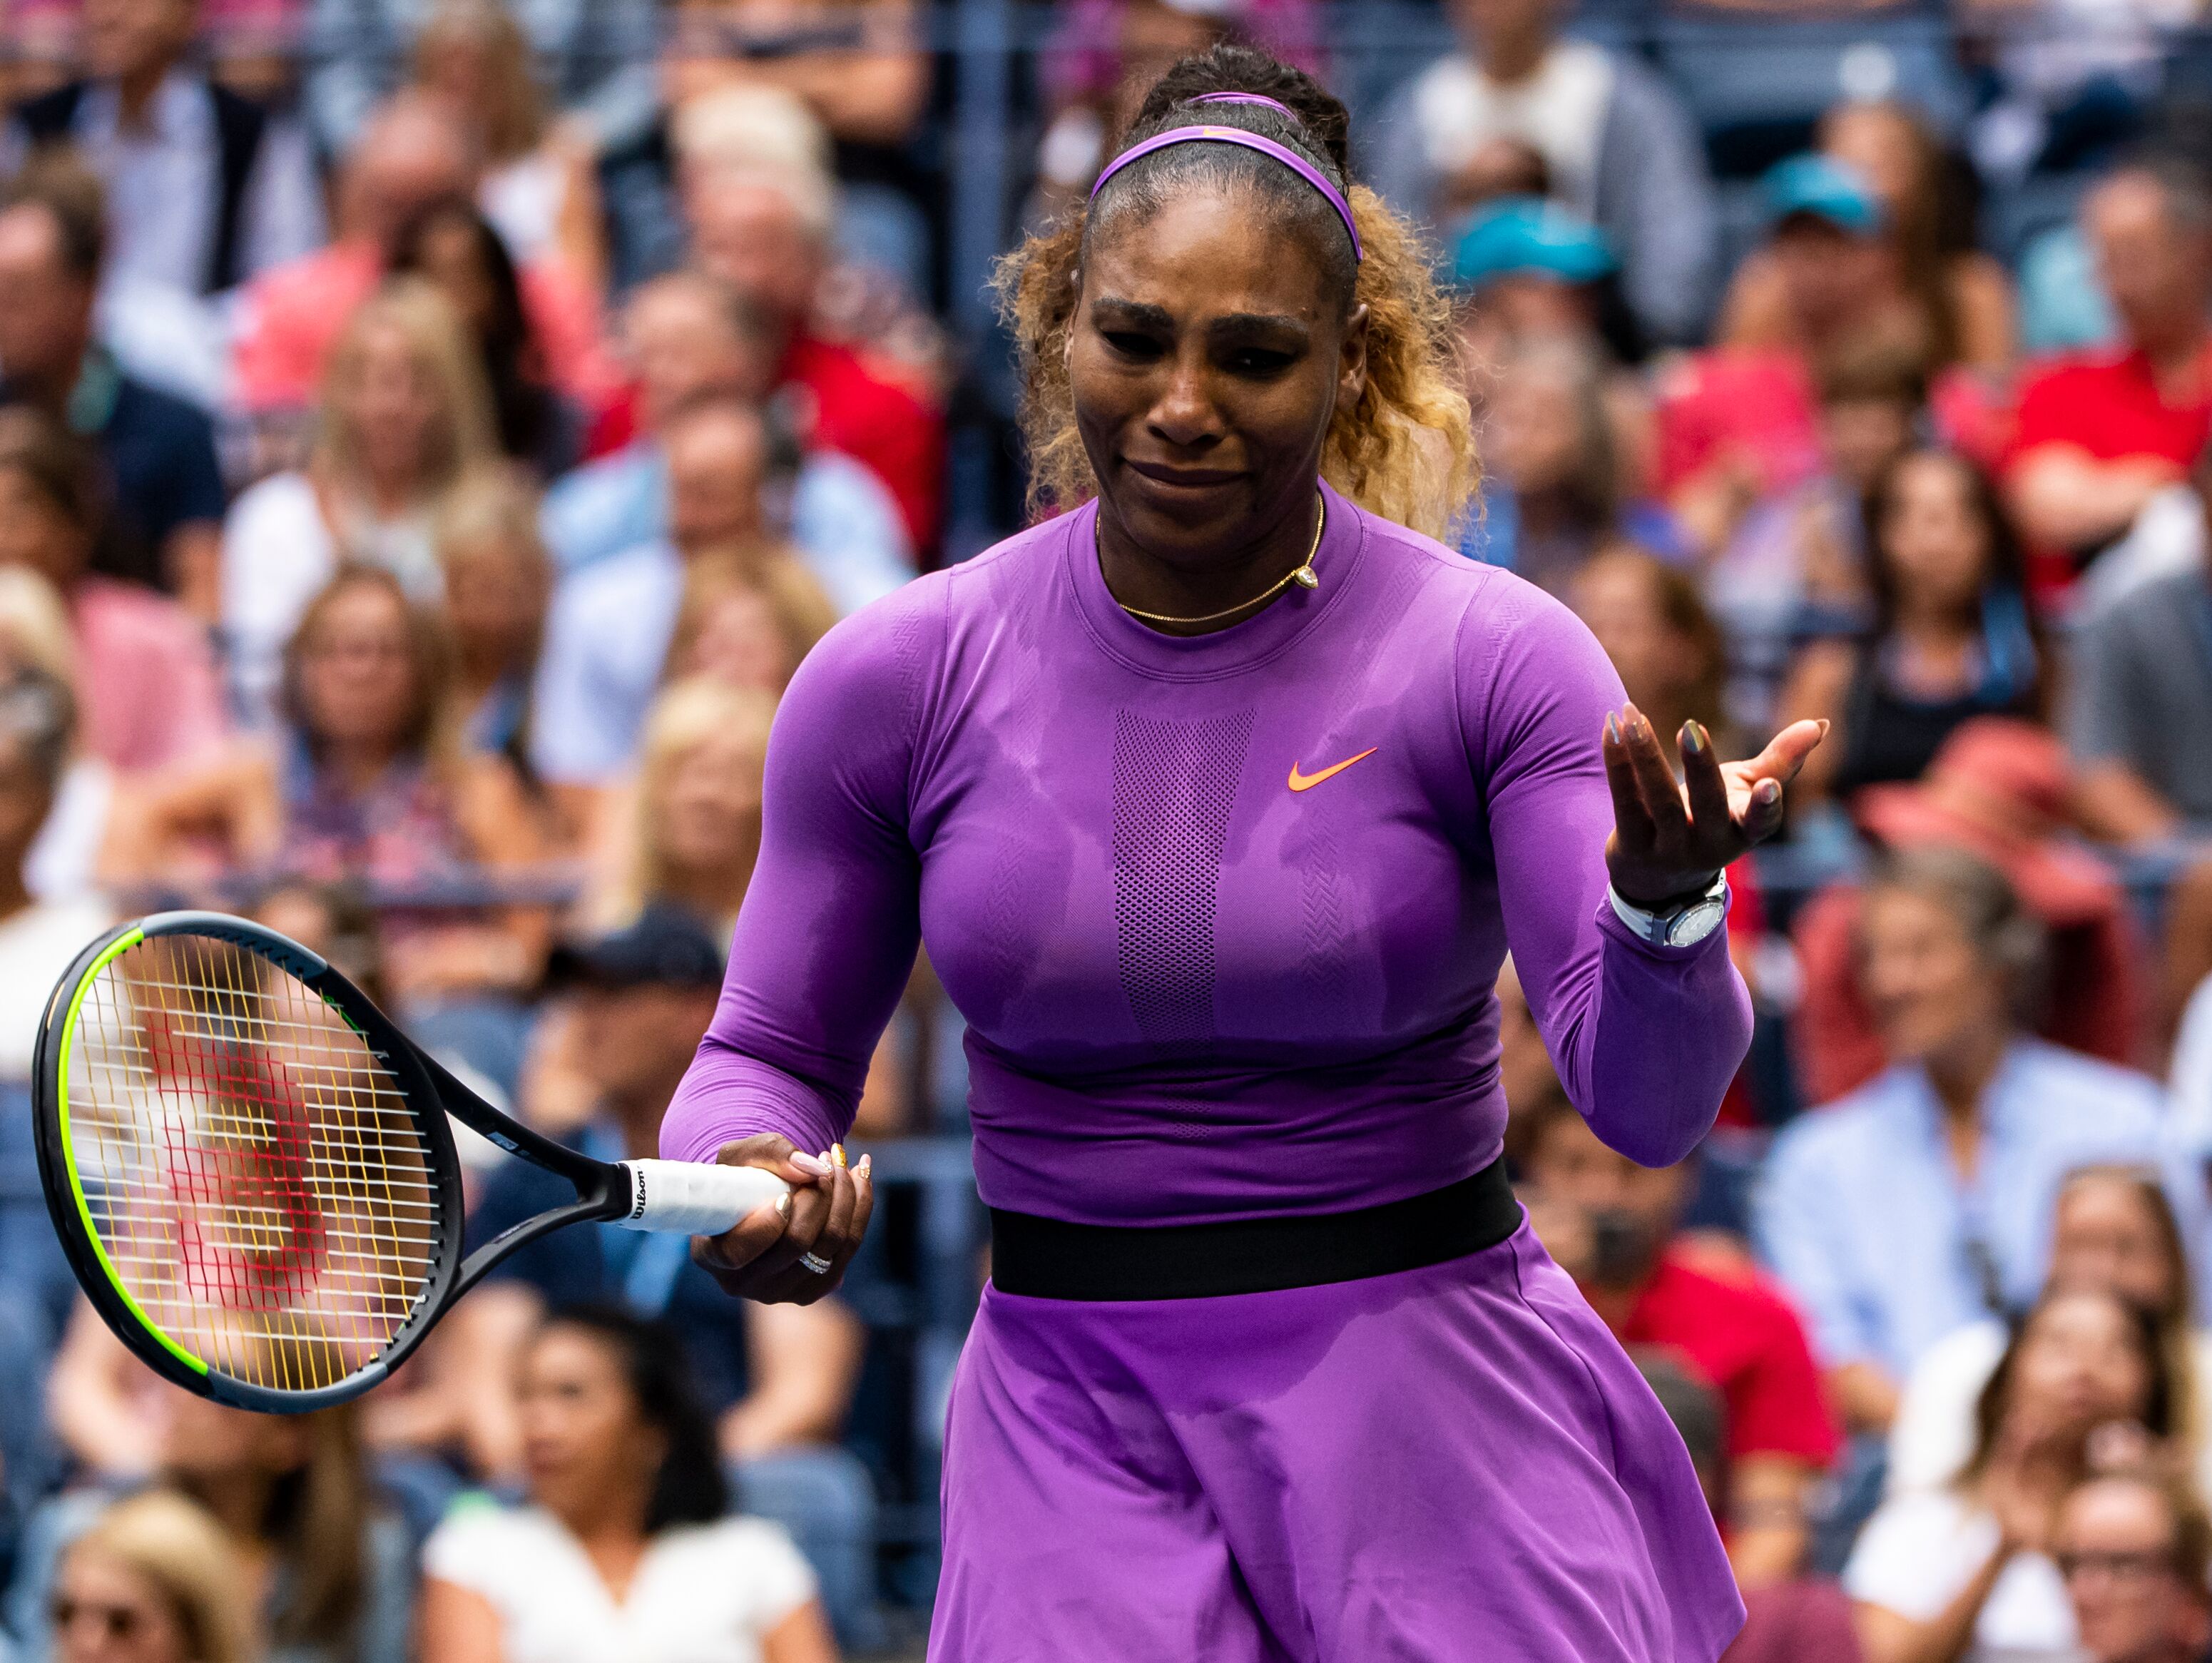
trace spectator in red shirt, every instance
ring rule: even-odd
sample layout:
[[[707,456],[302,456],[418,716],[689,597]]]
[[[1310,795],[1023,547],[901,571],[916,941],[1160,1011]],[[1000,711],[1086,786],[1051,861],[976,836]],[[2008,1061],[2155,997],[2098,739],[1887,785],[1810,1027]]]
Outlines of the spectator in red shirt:
[[[472,198],[478,161],[444,105],[422,94],[401,94],[381,107],[345,160],[338,186],[337,237],[328,247],[270,271],[244,289],[234,361],[236,399],[252,414],[302,411],[313,403],[325,357],[356,308],[375,290],[396,257],[403,232],[419,215],[442,200]],[[596,299],[579,287],[557,260],[525,264],[519,272],[525,308],[553,385],[586,410],[595,410],[613,393],[620,377],[600,338]]]
[[[1668,1351],[1722,1395],[1727,1411],[1730,1486],[1724,1505],[1729,1555],[1741,1586],[1752,1587],[1788,1580],[1799,1571],[1808,1542],[1804,1509],[1811,1488],[1838,1452],[1838,1438],[1802,1324],[1790,1306],[1754,1270],[1717,1252],[1699,1252],[1677,1234],[1694,1182],[1694,1161],[1653,1170],[1607,1149],[1565,1101],[1553,1105],[1534,1130],[1527,1169],[1530,1218],[1546,1246],[1625,1345]]]
[[[2124,336],[2123,350],[2070,357],[2028,379],[2021,394],[2016,431],[2004,472],[2007,496],[2023,534],[2033,543],[2080,557],[2125,533],[2150,496],[2181,479],[2212,431],[2212,368],[2207,362],[2208,307],[2212,305],[2212,182],[2188,163],[2161,161],[2124,166],[2101,183],[2083,204],[2082,222]]]
[[[776,348],[775,387],[799,391],[806,406],[797,412],[812,442],[853,456],[875,471],[896,498],[915,547],[924,551],[934,545],[940,511],[944,444],[942,415],[863,353],[811,332],[816,299],[829,257],[833,210],[831,181],[823,174],[799,169],[722,166],[700,169],[685,180],[684,206],[697,266],[726,283],[758,311]]]

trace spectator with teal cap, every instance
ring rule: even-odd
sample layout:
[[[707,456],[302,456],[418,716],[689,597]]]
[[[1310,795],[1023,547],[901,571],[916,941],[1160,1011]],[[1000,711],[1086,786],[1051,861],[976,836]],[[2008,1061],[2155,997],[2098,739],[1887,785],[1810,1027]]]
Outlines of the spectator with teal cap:
[[[1593,283],[1617,273],[1620,265],[1604,233],[1563,204],[1535,198],[1514,198],[1487,205],[1471,217],[1455,246],[1450,277],[1454,288],[1474,290],[1498,276],[1540,272],[1571,285]]]
[[[1447,274],[1450,288],[1463,298],[1462,331],[1470,351],[1483,362],[1498,362],[1515,342],[1533,333],[1553,332],[1585,337],[1607,356],[1624,363],[1640,362],[1648,343],[1620,288],[1621,266],[1610,238],[1588,219],[1559,202],[1528,196],[1498,198],[1470,215],[1449,251]]]
[[[1886,228],[1886,215],[1878,198],[1858,172],[1848,164],[1820,153],[1808,152],[1785,159],[1772,167],[1762,180],[1761,188],[1771,231],[1778,234],[1788,221],[1802,217],[1861,239],[1878,236]]]

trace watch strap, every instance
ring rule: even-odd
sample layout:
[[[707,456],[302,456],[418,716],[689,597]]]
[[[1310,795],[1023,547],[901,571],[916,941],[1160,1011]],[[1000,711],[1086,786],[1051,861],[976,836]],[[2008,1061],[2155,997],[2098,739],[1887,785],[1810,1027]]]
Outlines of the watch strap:
[[[1674,924],[1689,913],[1717,902],[1724,908],[1729,896],[1725,871],[1717,874],[1710,886],[1677,905],[1658,911],[1645,908],[1624,898],[1609,882],[1607,893],[1614,914],[1638,938],[1652,945],[1676,945],[1669,939]]]

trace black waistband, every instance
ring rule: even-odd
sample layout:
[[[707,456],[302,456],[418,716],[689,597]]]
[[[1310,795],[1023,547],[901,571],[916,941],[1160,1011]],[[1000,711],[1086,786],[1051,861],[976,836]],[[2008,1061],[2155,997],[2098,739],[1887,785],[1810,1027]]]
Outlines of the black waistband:
[[[1119,1227],[1081,1224],[992,1209],[993,1284],[1005,1293],[1045,1298],[1103,1301],[1195,1298],[1277,1290],[1374,1277],[1441,1263],[1495,1246],[1517,1229],[1522,1215],[1500,1159],[1463,1180],[1409,1198],[1346,1212],[1162,1227]]]

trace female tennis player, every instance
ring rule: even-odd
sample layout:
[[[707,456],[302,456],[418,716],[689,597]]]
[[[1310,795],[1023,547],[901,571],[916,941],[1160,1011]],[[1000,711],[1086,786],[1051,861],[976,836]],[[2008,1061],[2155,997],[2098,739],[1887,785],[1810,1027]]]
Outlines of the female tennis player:
[[[763,844],[715,1022],[663,1126],[668,1156],[773,1167],[804,1189],[696,1250],[734,1294],[804,1301],[834,1286],[868,1221],[870,1177],[835,1154],[920,938],[967,1022],[977,1181],[993,1215],[994,1264],[951,1396],[933,1658],[946,1663],[1467,1660],[1711,1663],[1738,1628],[1741,1606],[1683,1446],[1625,1355],[1528,1230],[1504,1177],[1495,975],[1509,946],[1569,1094],[1609,1145],[1650,1164],[1682,1157],[1702,1136],[1748,1041],[1748,998],[1726,954],[1722,868],[1778,821],[1782,789],[1820,733],[1801,722],[1752,762],[1721,767],[1701,730],[1675,735],[1686,784],[1579,621],[1539,590],[1393,521],[1441,529],[1469,471],[1466,407],[1453,391],[1441,308],[1413,241],[1372,194],[1346,184],[1345,110],[1310,79],[1247,52],[1223,50],[1176,66],[1153,90],[1082,217],[1011,258],[1010,312],[1025,351],[1033,460],[1058,516],[853,618],[823,642],[794,679],[769,745]]]

